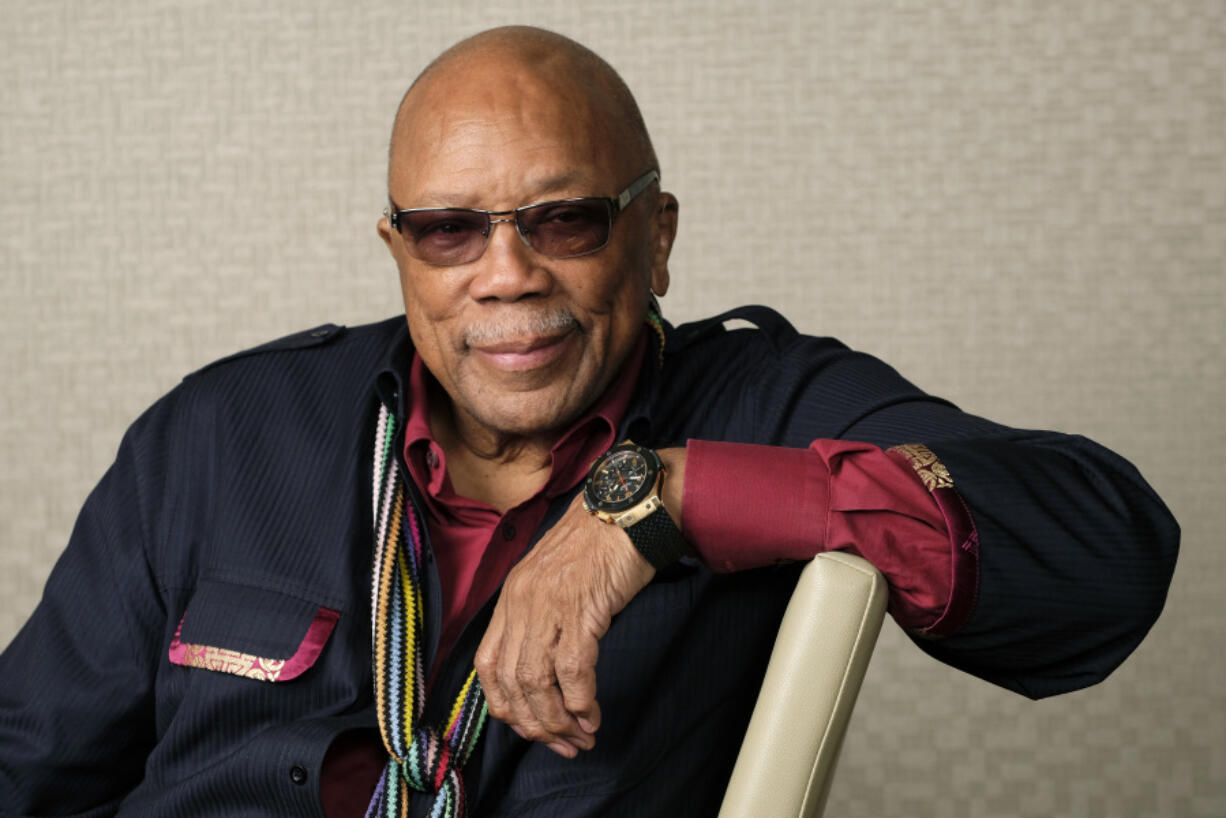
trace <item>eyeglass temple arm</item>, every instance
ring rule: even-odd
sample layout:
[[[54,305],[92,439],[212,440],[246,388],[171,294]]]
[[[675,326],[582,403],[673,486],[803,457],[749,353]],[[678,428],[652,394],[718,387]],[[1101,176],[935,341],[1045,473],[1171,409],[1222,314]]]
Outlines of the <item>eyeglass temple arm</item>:
[[[617,212],[623,211],[634,198],[652,183],[660,178],[659,172],[653,169],[637,179],[633,182],[623,191],[618,196],[616,200]]]
[[[389,199],[389,205],[383,209],[382,214],[389,222],[389,224],[393,230],[399,230],[399,214],[393,202]]]

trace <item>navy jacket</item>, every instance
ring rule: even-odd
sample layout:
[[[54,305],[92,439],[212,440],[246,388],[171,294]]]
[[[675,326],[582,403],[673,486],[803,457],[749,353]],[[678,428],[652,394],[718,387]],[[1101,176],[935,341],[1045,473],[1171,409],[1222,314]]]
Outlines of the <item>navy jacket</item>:
[[[3,815],[322,816],[317,789],[320,764],[331,741],[343,731],[374,728],[370,674],[371,452],[378,401],[403,413],[409,343],[403,317],[359,328],[323,327],[227,358],[188,377],[130,427],[113,465],[88,499],[38,608],[0,660],[0,811]],[[1177,551],[1178,529],[1165,507],[1127,462],[1082,437],[1001,427],[923,393],[883,363],[831,340],[805,337],[764,307],[747,309],[670,330],[662,366],[649,354],[620,434],[650,446],[678,444],[692,437],[801,447],[818,438],[852,438],[884,446],[923,441],[944,460],[974,520],[980,539],[978,598],[963,628],[944,639],[916,641],[937,659],[1034,698],[1082,687],[1102,679],[1135,647],[1161,611]],[[720,576],[689,560],[664,571],[618,616],[602,643],[597,682],[605,718],[596,749],[569,762],[522,740],[493,719],[465,774],[476,815],[706,815],[716,811],[798,566],[781,566]],[[339,612],[336,628],[298,676],[272,683],[169,661],[172,641],[213,646],[240,658],[302,656],[304,633],[321,608]],[[493,603],[468,626],[444,664],[426,715],[437,719],[471,660]],[[428,562],[427,645],[438,641],[438,574]],[[749,318],[759,329],[724,330],[724,318]],[[553,506],[541,531],[561,515],[569,496]]]

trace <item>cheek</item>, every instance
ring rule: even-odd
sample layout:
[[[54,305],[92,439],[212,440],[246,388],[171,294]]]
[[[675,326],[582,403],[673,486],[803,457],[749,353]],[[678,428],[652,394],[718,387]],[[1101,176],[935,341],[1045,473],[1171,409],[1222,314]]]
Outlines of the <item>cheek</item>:
[[[461,299],[447,288],[449,284],[445,275],[428,278],[435,270],[406,269],[401,267],[400,278],[405,312],[413,345],[432,372],[446,381],[454,365],[453,360],[458,343],[454,335],[461,323],[453,319]]]
[[[595,314],[624,316],[629,320],[637,321],[645,311],[651,276],[649,254],[642,252],[620,253],[616,259],[609,259],[607,263],[571,278],[570,292],[576,301]]]
[[[458,288],[454,286],[453,277],[437,270],[427,269],[418,269],[409,265],[401,265],[399,275],[406,314],[411,322],[415,319],[436,322],[445,320],[461,301]]]

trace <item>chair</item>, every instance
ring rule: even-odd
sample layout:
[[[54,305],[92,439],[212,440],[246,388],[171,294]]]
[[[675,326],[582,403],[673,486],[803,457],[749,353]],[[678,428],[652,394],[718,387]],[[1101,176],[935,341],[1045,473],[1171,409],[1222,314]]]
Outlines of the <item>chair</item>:
[[[886,584],[883,576],[866,560],[849,554],[834,552],[820,554],[803,570],[781,624],[758,698],[719,813],[720,818],[815,818],[824,810],[839,750],[884,617],[886,602]]]

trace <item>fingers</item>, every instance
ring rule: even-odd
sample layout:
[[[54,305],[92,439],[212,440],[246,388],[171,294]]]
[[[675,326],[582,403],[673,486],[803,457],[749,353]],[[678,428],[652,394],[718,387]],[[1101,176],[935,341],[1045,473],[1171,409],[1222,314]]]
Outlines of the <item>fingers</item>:
[[[601,721],[601,712],[596,697],[597,686],[595,669],[598,652],[598,640],[581,631],[571,630],[560,639],[555,663],[558,684],[564,709],[575,718],[580,728],[588,734],[596,733]]]
[[[560,684],[562,659],[558,652],[561,636],[565,631],[542,620],[534,620],[534,627],[527,628],[515,664],[515,678],[527,709],[545,734],[545,742],[561,742],[569,747],[562,754],[571,757],[569,746],[579,750],[591,749],[595,744],[594,732],[584,728],[566,704]],[[593,679],[593,692],[595,668],[594,663],[595,643],[593,639],[593,661],[588,669]]]
[[[505,624],[505,610],[499,603],[495,608],[488,626],[474,658],[474,665],[483,689],[489,714],[509,724],[510,710],[507,697],[501,686],[498,669],[502,646],[502,635]],[[519,732],[512,723],[512,728]]]
[[[554,620],[544,614],[519,618],[507,616],[504,600],[500,599],[474,662],[484,689],[490,714],[509,725],[522,738],[543,743],[560,755],[571,758],[595,745],[594,726],[588,729],[568,710],[559,681],[557,646],[561,643]],[[591,657],[590,665],[582,675],[589,680],[585,687],[589,692],[583,714],[589,725],[599,724],[599,711],[594,702],[596,642],[592,638],[591,647],[584,652]],[[563,663],[568,667],[576,667],[573,659]]]
[[[593,519],[577,498],[561,519],[508,574],[475,661],[491,715],[511,726],[520,737],[544,743],[568,759],[593,746],[603,716],[597,700],[596,664],[600,641],[614,617],[651,578],[655,570],[634,548],[624,531]]]

